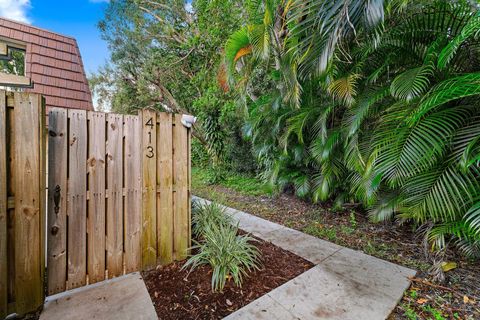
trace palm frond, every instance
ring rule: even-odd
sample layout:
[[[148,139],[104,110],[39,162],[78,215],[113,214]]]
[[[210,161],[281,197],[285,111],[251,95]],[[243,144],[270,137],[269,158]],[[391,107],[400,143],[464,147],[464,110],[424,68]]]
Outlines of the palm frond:
[[[294,25],[292,32],[293,36],[298,39],[298,43],[295,48],[301,61],[300,70],[302,78],[312,74],[320,74],[326,70],[330,62],[338,43],[342,37],[354,34],[363,27],[372,27],[383,20],[384,16],[384,4],[382,0],[367,1],[350,1],[334,0],[330,1],[318,0],[308,2],[296,0],[292,6],[292,12],[290,18],[290,24]]]
[[[398,99],[404,100],[408,102],[417,97],[427,90],[430,82],[429,77],[433,76],[433,69],[431,65],[424,65],[424,66],[413,68],[406,71],[396,77],[392,82],[390,89],[392,96]]]
[[[445,248],[450,238],[452,238],[455,244],[465,255],[476,258],[480,257],[480,235],[464,221],[454,221],[434,226],[426,235],[432,246],[432,250],[440,250]]]
[[[241,57],[251,53],[252,49],[250,40],[247,28],[243,28],[233,33],[227,41],[225,48],[225,60],[227,64],[230,74],[234,74],[235,70],[236,63]]]
[[[477,202],[473,204],[471,208],[469,208],[464,217],[465,220],[469,225],[476,233],[480,235],[480,200],[477,200]]]
[[[406,196],[404,204],[407,209],[401,216],[406,218],[413,219],[422,223],[430,220],[434,222],[447,221],[454,221],[460,219],[469,207],[473,204],[474,198],[475,190],[479,190],[480,186],[478,181],[473,172],[462,172],[455,166],[448,166],[441,168],[433,168],[429,171],[424,172],[418,175],[406,182],[402,189]]]
[[[388,92],[388,88],[380,88],[366,91],[361,97],[359,97],[358,101],[352,108],[348,110],[344,117],[344,126],[348,128],[347,136],[351,136],[357,132],[364,120],[368,117],[371,112],[371,107],[378,102],[382,100],[387,96]]]
[[[451,78],[444,81],[433,87],[424,97],[418,107],[415,113],[409,121],[412,124],[416,122],[427,113],[436,108],[448,102],[480,94],[480,73],[469,73],[467,74]]]
[[[472,36],[477,36],[480,31],[480,13],[476,13],[473,17],[469,19],[459,34],[444,47],[439,56],[437,65],[440,70],[445,69],[454,56],[461,46],[463,44]]]
[[[328,91],[334,99],[337,99],[347,105],[351,105],[354,103],[356,94],[357,94],[356,88],[357,84],[357,80],[360,78],[360,74],[351,74],[344,77],[335,80],[330,83],[328,87]]]

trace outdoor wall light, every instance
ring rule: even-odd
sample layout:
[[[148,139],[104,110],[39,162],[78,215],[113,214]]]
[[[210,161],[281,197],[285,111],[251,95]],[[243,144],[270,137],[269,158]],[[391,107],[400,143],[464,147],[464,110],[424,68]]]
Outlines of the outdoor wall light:
[[[188,115],[184,114],[183,116],[182,114],[181,122],[185,127],[190,128],[194,125],[197,119],[197,117],[190,115]]]

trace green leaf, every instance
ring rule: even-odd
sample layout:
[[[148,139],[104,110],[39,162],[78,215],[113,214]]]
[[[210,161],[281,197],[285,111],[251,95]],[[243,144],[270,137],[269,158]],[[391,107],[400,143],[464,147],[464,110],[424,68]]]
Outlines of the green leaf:
[[[409,120],[409,124],[414,124],[423,116],[437,107],[451,101],[480,94],[480,73],[469,73],[464,75],[448,79],[433,87],[422,100],[414,114]]]
[[[378,102],[382,101],[388,93],[388,88],[380,88],[375,90],[367,92],[360,97],[357,102],[352,108],[348,110],[345,116],[344,125],[348,127],[348,136],[355,134],[360,127],[362,123],[371,113],[371,107]]]
[[[473,202],[475,190],[480,190],[480,186],[474,173],[470,172],[462,173],[456,165],[451,166],[434,168],[421,174],[417,175],[406,182],[402,189],[406,197],[404,203],[406,208],[402,216],[406,218],[412,218],[421,223],[428,221],[438,222],[447,221],[455,221],[461,218],[467,209]]]
[[[466,222],[470,225],[472,229],[474,229],[476,233],[480,235],[480,200],[479,200],[466,212],[465,217]]]
[[[480,28],[480,13],[476,13],[474,17],[470,18],[468,22],[462,29],[460,33],[452,40],[449,43],[446,47],[444,47],[439,56],[437,65],[440,70],[445,69],[463,43],[469,38],[473,35],[478,35]]]
[[[225,59],[227,63],[229,71],[233,74],[238,57],[238,53],[242,50],[246,50],[251,44],[247,28],[243,28],[233,33],[227,41],[225,48]]]
[[[455,262],[449,261],[451,262],[443,262],[441,265],[442,270],[445,272],[447,272],[457,268],[457,263]]]
[[[398,99],[404,100],[408,102],[417,97],[421,95],[428,87],[430,83],[429,77],[433,76],[433,68],[429,65],[410,69],[397,76],[392,82],[390,89],[392,96]]]

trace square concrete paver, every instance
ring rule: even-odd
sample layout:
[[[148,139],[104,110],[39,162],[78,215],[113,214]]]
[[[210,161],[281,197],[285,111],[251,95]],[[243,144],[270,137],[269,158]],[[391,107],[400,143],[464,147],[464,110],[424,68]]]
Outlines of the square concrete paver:
[[[265,234],[260,235],[259,237],[274,244],[275,245],[291,252],[315,264],[318,264],[343,248],[340,246],[293,229],[283,227],[283,228],[275,230]]]
[[[375,288],[328,271],[318,265],[293,280],[285,285],[274,290],[268,294],[272,298],[279,303],[292,314],[301,319],[371,320],[380,319],[385,319],[397,304],[397,300],[376,290]]]
[[[127,275],[88,286],[64,292],[53,296],[47,297],[43,310],[40,316],[40,320],[79,320],[90,319],[113,320],[128,320],[132,319],[141,320],[157,320],[157,315],[143,280],[138,272]]]
[[[404,291],[409,287],[410,283],[409,277],[414,277],[417,271],[371,256],[361,252],[347,248],[343,248],[326,259],[319,265],[324,271],[331,274],[335,274],[361,284],[365,287],[369,287],[382,294],[387,295],[395,299],[401,297]]]
[[[348,249],[341,249],[328,257],[311,269],[268,293],[259,299],[230,315],[225,319],[249,319],[261,311],[266,314],[281,312],[284,319],[296,319],[377,320],[386,319],[395,307],[410,284],[408,277],[415,275],[415,271],[369,256],[357,251]]]

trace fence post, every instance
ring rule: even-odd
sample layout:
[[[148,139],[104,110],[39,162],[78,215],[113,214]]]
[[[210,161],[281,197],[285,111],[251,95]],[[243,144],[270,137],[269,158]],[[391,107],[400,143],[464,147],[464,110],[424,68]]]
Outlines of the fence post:
[[[189,172],[188,167],[189,163],[188,156],[189,156],[188,129],[184,127],[181,121],[181,115],[177,114],[175,118],[173,134],[174,156],[173,164],[174,170],[174,254],[175,260],[181,260],[187,257],[189,245],[190,222],[189,197]]]

